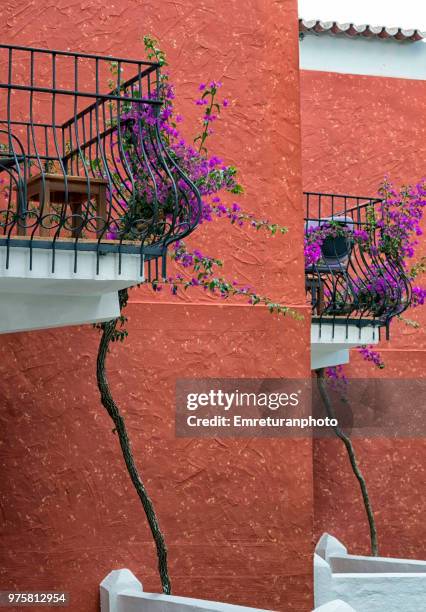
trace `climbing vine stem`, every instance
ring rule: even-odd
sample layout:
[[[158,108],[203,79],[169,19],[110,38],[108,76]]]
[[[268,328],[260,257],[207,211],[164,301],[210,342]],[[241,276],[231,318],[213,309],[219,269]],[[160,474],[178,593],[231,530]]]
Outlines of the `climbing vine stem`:
[[[349,437],[348,437],[337,424],[333,429],[337,437],[342,440],[347,452],[353,472],[358,481],[360,487],[364,505],[369,525],[371,546],[371,551],[373,556],[378,556],[379,552],[376,525],[372,506],[368,492],[366,482],[360,469],[356,457],[355,450]],[[324,369],[316,369],[318,389],[328,417],[337,420],[333,405],[328,392]]]
[[[171,585],[168,572],[167,557],[167,549],[151,499],[140,476],[133,457],[130,440],[128,435],[123,417],[112,395],[106,372],[106,359],[112,343],[118,340],[123,340],[126,334],[119,327],[126,321],[121,313],[120,317],[100,325],[102,332],[97,358],[97,382],[102,404],[107,411],[114,424],[113,432],[117,434],[127,470],[133,485],[140,499],[156,546],[159,572],[162,585],[162,589],[165,594],[171,594]],[[125,288],[119,292],[120,313],[125,308],[128,298],[128,292]]]

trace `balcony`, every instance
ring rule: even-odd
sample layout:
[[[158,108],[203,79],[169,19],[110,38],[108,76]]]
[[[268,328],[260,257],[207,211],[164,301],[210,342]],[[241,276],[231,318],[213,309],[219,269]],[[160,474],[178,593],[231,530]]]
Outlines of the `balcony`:
[[[311,352],[311,369],[340,365],[349,361],[349,349],[361,345],[378,343],[383,327],[388,339],[390,322],[410,305],[411,295],[410,279],[397,254],[386,247],[383,229],[389,221],[386,208],[382,206],[382,200],[374,198],[308,192],[304,193],[306,209],[305,226],[305,271],[306,291],[312,307]]]
[[[157,63],[97,55],[0,45],[0,305],[3,311],[0,333],[109,320],[119,314],[117,290],[166,276],[167,246],[194,231],[199,221],[201,202],[196,188],[177,165],[173,153],[164,141],[159,126],[162,104],[160,67]]]

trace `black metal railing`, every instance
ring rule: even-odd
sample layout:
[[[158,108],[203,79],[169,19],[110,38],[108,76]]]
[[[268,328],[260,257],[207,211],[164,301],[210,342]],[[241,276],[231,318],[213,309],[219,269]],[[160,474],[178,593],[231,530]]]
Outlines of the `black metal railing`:
[[[99,255],[109,252],[141,254],[141,267],[147,263],[148,278],[159,276],[159,259],[162,263],[161,276],[167,275],[165,266],[167,246],[192,232],[199,222],[202,203],[197,188],[179,167],[162,134],[159,117],[162,105],[160,68],[158,63],[89,54],[0,45],[0,245],[7,248],[6,266],[13,247],[61,249],[94,250]]]
[[[306,288],[312,307],[314,322],[334,325],[356,323],[360,328],[366,325],[385,326],[388,334],[389,324],[393,317],[399,315],[409,306],[411,298],[411,284],[406,270],[398,255],[387,253],[383,246],[383,223],[377,223],[383,216],[382,200],[376,198],[309,192],[304,192],[306,213],[305,222],[305,249],[306,255],[305,270]]]

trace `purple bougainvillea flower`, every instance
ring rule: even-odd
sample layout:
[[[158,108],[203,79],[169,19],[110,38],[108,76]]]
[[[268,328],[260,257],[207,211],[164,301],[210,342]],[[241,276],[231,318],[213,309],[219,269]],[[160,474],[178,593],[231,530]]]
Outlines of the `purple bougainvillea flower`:
[[[380,354],[378,351],[373,350],[372,346],[361,346],[358,350],[362,357],[367,361],[372,363],[380,369],[384,369],[384,364]]]
[[[412,288],[412,306],[415,307],[424,305],[426,300],[426,289],[416,286]]]

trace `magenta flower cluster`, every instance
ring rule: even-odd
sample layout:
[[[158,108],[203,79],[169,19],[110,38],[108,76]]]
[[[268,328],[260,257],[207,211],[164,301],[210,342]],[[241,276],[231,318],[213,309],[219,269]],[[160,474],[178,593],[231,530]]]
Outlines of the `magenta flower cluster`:
[[[381,230],[380,234],[381,238],[378,246],[379,250],[397,258],[403,262],[408,258],[412,258],[415,253],[415,249],[418,244],[417,237],[422,235],[421,223],[426,202],[426,182],[423,180],[413,187],[405,187],[398,191],[394,188],[390,182],[386,179],[379,192],[383,199],[380,208],[380,215],[377,221],[377,226]]]
[[[371,363],[380,369],[384,369],[384,363],[379,352],[374,350],[371,346],[363,346],[358,349],[360,354],[366,361]]]
[[[139,146],[135,153],[132,147],[127,147],[125,154],[125,162],[132,168],[134,176],[133,182],[125,181],[119,187],[113,186],[113,195],[124,211],[130,198],[122,196],[136,194],[136,200],[141,202],[136,216],[143,218],[150,216],[146,212],[154,201],[158,202],[167,222],[171,212],[171,185],[167,173],[157,173],[154,184],[149,171],[150,161],[155,168],[158,152],[150,135],[150,130],[155,130],[157,125],[171,157],[197,187],[202,197],[201,222],[212,221],[214,217],[226,216],[234,223],[241,225],[248,220],[246,215],[240,213],[240,207],[234,202],[227,206],[223,204],[219,193],[238,194],[243,191],[237,180],[237,169],[227,164],[217,155],[208,156],[204,145],[206,138],[213,132],[210,128],[194,139],[194,144],[188,143],[181,134],[178,126],[183,120],[181,115],[175,113],[173,103],[175,97],[174,88],[165,77],[160,85],[163,104],[158,118],[154,106],[149,104],[133,103],[128,105],[120,115],[121,133],[117,129],[112,146],[114,155],[118,164],[123,163],[116,151],[125,142],[127,126],[131,125],[132,135],[137,137],[141,131],[143,149]],[[206,103],[210,122],[216,119],[219,111],[212,115],[211,108],[219,108],[217,93],[221,86],[220,82],[212,81],[209,86],[201,84],[199,88],[203,93],[201,100]],[[174,177],[183,199],[182,206],[197,211],[197,203],[193,192],[189,189],[184,179],[175,170]],[[116,228],[108,233],[108,239],[117,239],[120,235],[120,222],[117,221]],[[138,163],[138,159],[147,158],[148,164]],[[152,92],[153,99],[160,94],[156,90]],[[222,107],[229,105],[223,101]],[[121,228],[125,224],[121,221]]]
[[[388,304],[397,304],[408,291],[403,276],[395,272],[397,266],[401,266],[409,276],[408,261],[414,256],[419,236],[423,233],[420,226],[426,201],[426,184],[423,180],[414,187],[405,187],[399,191],[395,190],[389,181],[385,180],[379,191],[382,198],[374,210],[370,210],[364,228],[351,229],[338,223],[324,222],[305,231],[304,246],[305,266],[309,268],[321,262],[323,244],[328,237],[344,236],[354,244],[358,244],[363,258],[369,261],[369,277],[351,276],[351,293],[353,297],[364,301],[369,300],[377,312],[383,309],[384,301]],[[425,303],[426,290],[421,287],[413,287],[411,306],[416,307]],[[392,263],[383,265],[384,260]]]
[[[426,298],[426,289],[423,288],[418,286],[413,286],[412,289],[412,297],[411,304],[413,307],[422,306],[425,304]]]
[[[332,387],[337,390],[342,389],[341,385],[345,385],[348,383],[348,379],[345,374],[344,369],[342,365],[339,365],[326,368],[326,375],[330,382]]]

